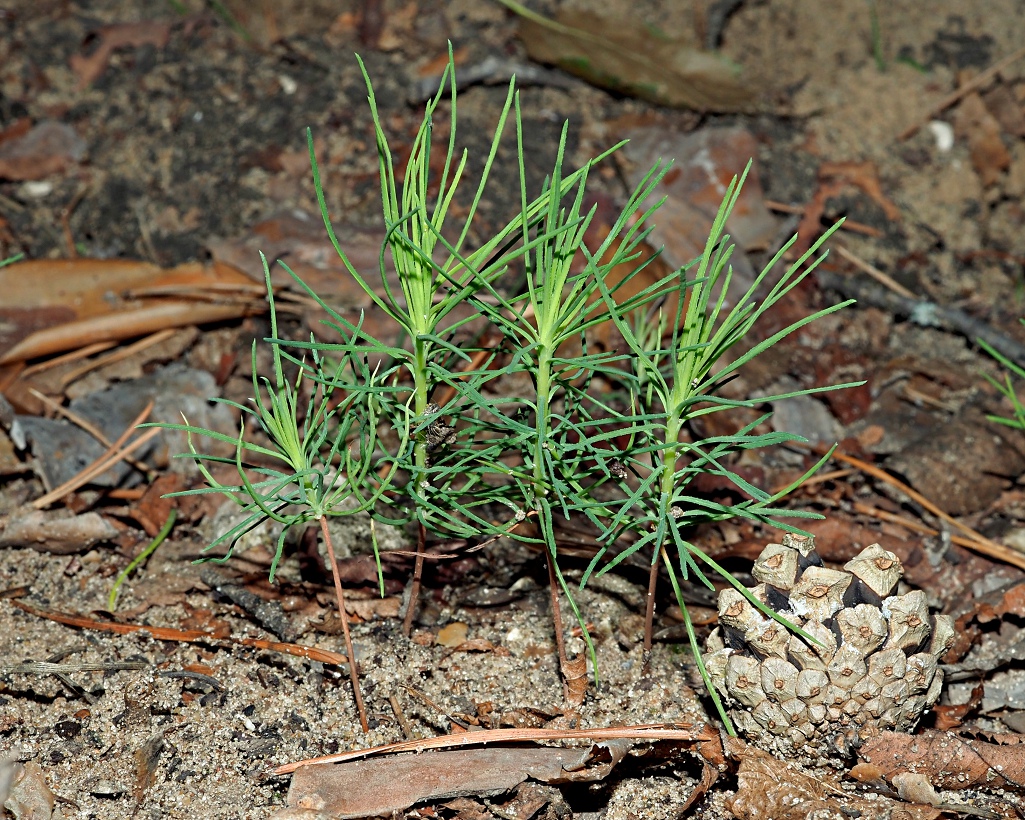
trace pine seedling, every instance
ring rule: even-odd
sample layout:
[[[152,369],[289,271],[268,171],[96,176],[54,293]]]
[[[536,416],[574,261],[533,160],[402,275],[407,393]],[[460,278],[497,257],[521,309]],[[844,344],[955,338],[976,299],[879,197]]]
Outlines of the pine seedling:
[[[769,493],[751,484],[730,467],[730,458],[739,452],[806,440],[788,432],[755,432],[772,415],[768,413],[745,425],[734,434],[691,440],[687,428],[694,419],[734,408],[756,409],[760,404],[854,386],[858,383],[811,388],[755,399],[725,398],[718,391],[746,364],[804,325],[852,304],[851,300],[820,310],[770,335],[728,362],[725,354],[751,335],[757,320],[791,292],[826,255],[815,256],[839,224],[829,230],[780,276],[763,297],[757,294],[797,237],[780,249],[731,309],[726,303],[732,272],[729,261],[733,248],[724,229],[751,164],[728,188],[692,277],[677,282],[677,309],[668,346],[652,345],[661,338],[661,327],[652,332],[651,319],[629,322],[625,311],[641,309],[656,297],[652,292],[618,306],[604,280],[597,281],[611,317],[630,348],[636,378],[635,413],[629,428],[631,443],[622,456],[623,471],[633,479],[622,483],[626,496],[602,519],[604,548],[592,561],[582,583],[594,572],[604,573],[641,549],[651,548],[651,577],[644,649],[650,652],[653,591],[659,560],[665,563],[681,610],[697,666],[722,719],[732,734],[733,728],[704,669],[694,629],[679,584],[692,576],[713,589],[703,567],[708,567],[747,597],[763,613],[814,642],[812,638],[758,600],[735,577],[687,539],[688,533],[698,524],[740,517],[768,524],[790,532],[802,532],[780,518],[821,518],[816,513],[784,509],[776,504],[828,460],[829,453],[799,479],[781,491]],[[734,504],[714,501],[689,491],[694,478],[709,473],[727,479],[746,499]],[[608,561],[607,549],[627,532],[634,532],[636,540]],[[669,550],[675,551],[676,561],[670,559]]]
[[[175,496],[221,493],[240,507],[241,520],[206,547],[206,551],[227,544],[226,553],[215,561],[228,561],[240,537],[269,519],[282,527],[269,573],[273,582],[289,530],[313,522],[319,525],[329,558],[357,709],[363,730],[368,732],[368,722],[359,684],[357,664],[348,625],[344,595],[327,520],[370,510],[390,484],[391,473],[378,477],[373,472],[378,421],[373,398],[381,389],[358,344],[348,344],[345,357],[332,368],[313,346],[307,368],[317,376],[306,416],[300,421],[299,399],[306,368],[300,368],[294,384],[286,380],[279,346],[272,343],[273,378],[258,375],[256,340],[252,348],[252,405],[247,405],[220,398],[213,399],[240,412],[242,421],[238,438],[187,423],[142,425],[182,431],[188,435],[189,453],[176,456],[194,461],[208,486],[171,494]],[[234,446],[234,458],[199,453],[192,442],[194,434]],[[270,310],[272,338],[278,338],[277,316],[267,259],[261,254]],[[213,475],[209,465],[233,465],[240,483],[227,485]],[[246,437],[246,423],[265,437],[268,444],[259,444]]]
[[[459,255],[468,235],[493,165],[514,93],[511,84],[477,188],[463,224],[443,263],[434,262],[435,250],[442,239],[446,218],[466,167],[467,152],[456,155],[457,100],[452,49],[437,95],[429,102],[406,164],[404,179],[399,181],[388,139],[382,127],[373,86],[363,62],[356,56],[366,83],[377,143],[386,239],[381,248],[378,289],[351,265],[335,234],[325,200],[311,134],[308,139],[315,186],[324,223],[334,248],[351,276],[380,310],[396,323],[396,329],[409,340],[409,347],[378,345],[373,352],[386,355],[399,367],[386,375],[394,387],[383,413],[410,441],[408,488],[428,487],[426,473],[430,463],[429,429],[441,423],[438,408],[430,403],[434,389],[460,361],[468,361],[470,356],[449,341],[465,320],[449,321],[450,312],[484,281],[490,281],[503,272],[508,261],[503,249],[513,230],[502,231],[463,260]],[[418,541],[412,586],[403,629],[409,635],[415,610],[428,531],[452,532],[463,537],[472,533],[461,516],[437,505],[418,503],[414,492],[412,512],[393,508],[390,524],[413,520],[417,523]],[[447,88],[451,98],[451,129],[438,189],[429,191],[433,117]],[[352,330],[347,321],[307,289],[329,313],[329,323],[345,336]],[[401,293],[395,293],[388,278],[386,264],[389,253],[398,277]],[[403,460],[404,453],[397,453],[394,465]],[[333,347],[320,345],[325,352]]]
[[[581,629],[593,663],[595,658],[585,621],[559,566],[555,519],[558,514],[567,519],[577,512],[594,518],[593,490],[610,479],[614,468],[607,444],[609,419],[618,415],[589,388],[596,373],[617,381],[625,377],[620,353],[588,353],[587,332],[607,319],[607,311],[599,295],[599,285],[615,267],[637,259],[647,231],[640,228],[662,202],[643,212],[642,203],[656,188],[667,168],[657,163],[639,184],[599,248],[590,253],[583,240],[597,209],[583,210],[587,177],[594,160],[567,180],[563,173],[568,123],[563,129],[553,171],[538,199],[528,204],[523,156],[521,117],[518,97],[516,107],[521,189],[523,263],[526,277],[525,293],[506,297],[485,283],[487,299],[474,299],[476,305],[503,333],[515,350],[507,366],[493,370],[485,379],[526,372],[534,387],[534,395],[494,403],[496,424],[503,429],[503,449],[520,454],[523,468],[507,471],[515,487],[515,501],[521,516],[535,519],[547,555],[557,646],[567,695],[582,696],[583,661],[571,662],[565,649],[558,595],[564,593]],[[651,260],[644,260],[614,288],[621,287]],[[541,200],[547,207],[535,218],[534,205]],[[480,395],[481,384],[472,382],[474,395]]]

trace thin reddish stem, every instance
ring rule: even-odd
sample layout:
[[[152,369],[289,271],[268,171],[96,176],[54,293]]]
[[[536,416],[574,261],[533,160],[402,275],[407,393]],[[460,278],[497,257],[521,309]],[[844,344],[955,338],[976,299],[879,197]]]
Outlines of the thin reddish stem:
[[[362,729],[366,733],[370,731],[365,707],[360,688],[356,657],[348,625],[343,588],[341,583],[326,516],[319,519],[328,554],[338,603],[339,613],[349,664],[350,678],[352,683],[355,701]]]
[[[426,529],[421,521],[418,526],[418,538],[417,549],[409,599],[403,623],[403,632],[406,637],[410,636],[412,628],[413,619],[415,615],[421,586],[426,544]]]
[[[659,567],[657,560],[651,564],[646,601],[643,647],[644,668],[647,669],[653,644],[653,623]]]

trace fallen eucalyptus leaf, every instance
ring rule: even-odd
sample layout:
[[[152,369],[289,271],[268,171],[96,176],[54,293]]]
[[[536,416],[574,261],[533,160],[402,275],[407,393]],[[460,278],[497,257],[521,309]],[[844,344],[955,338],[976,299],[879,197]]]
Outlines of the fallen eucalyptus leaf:
[[[590,782],[604,779],[629,750],[630,740],[618,739],[583,748],[489,748],[426,752],[330,765],[305,765],[295,771],[288,796],[289,810],[302,809],[326,812],[336,818],[387,816],[425,800],[437,801],[462,796],[492,796],[508,792],[528,778],[548,783]],[[282,813],[281,818],[295,816]]]
[[[618,19],[594,14],[583,15],[562,11],[552,20],[536,15],[518,4],[502,0],[504,4],[521,16],[519,34],[532,60],[557,66],[597,86],[664,106],[709,111],[737,111],[751,108],[755,89],[741,81],[739,67],[718,55],[701,50],[678,40],[661,37],[638,21]]]

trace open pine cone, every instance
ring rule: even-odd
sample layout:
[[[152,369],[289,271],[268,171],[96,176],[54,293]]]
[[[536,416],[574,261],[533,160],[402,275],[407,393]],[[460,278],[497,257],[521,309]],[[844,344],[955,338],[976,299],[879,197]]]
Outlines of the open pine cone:
[[[838,571],[823,567],[812,538],[785,534],[781,544],[769,544],[755,562],[753,574],[760,583],[750,590],[754,597],[818,640],[821,646],[805,640],[762,613],[738,591],[729,587],[718,595],[719,625],[709,636],[703,658],[708,673],[738,730],[755,744],[783,756],[812,760],[850,756],[862,740],[886,730],[909,731],[939,696],[943,676],[936,664],[954,640],[954,623],[949,616],[929,614],[924,591],[915,590],[901,595],[893,594],[904,571],[896,556],[873,543]]]

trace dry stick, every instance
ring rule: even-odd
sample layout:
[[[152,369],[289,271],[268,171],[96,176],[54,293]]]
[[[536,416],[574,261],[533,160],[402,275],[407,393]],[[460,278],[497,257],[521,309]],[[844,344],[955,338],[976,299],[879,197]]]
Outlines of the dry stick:
[[[1006,546],[993,541],[948,515],[925,497],[882,469],[861,460],[834,450],[830,457],[848,464],[898,489],[931,513],[967,535],[969,540],[964,545],[968,549],[1015,566],[1025,569],[1025,555]],[[825,448],[813,447],[812,449],[825,453]]]
[[[151,399],[143,410],[106,452],[71,479],[32,503],[35,509],[42,509],[62,497],[84,485],[117,463],[149,441],[162,431],[157,427],[149,430],[127,446],[122,446],[135,430],[149,415],[155,402]]]
[[[326,516],[321,516],[320,524],[330,560],[335,590],[339,608],[339,617],[341,622],[349,663],[350,678],[353,686],[354,696],[363,733],[369,733],[369,727],[359,682],[356,656],[354,651],[348,624],[343,590]]]
[[[816,274],[821,289],[835,291],[843,296],[856,299],[861,306],[867,305],[885,310],[895,315],[909,317],[918,324],[938,327],[963,336],[974,344],[980,339],[988,344],[995,350],[1014,361],[1025,361],[1025,346],[990,325],[959,310],[942,306],[927,300],[911,299],[889,291],[876,283],[860,277],[845,276],[821,267]]]
[[[844,478],[857,472],[854,468],[844,468],[825,472],[821,474],[817,473],[806,480],[800,485],[802,489],[813,485]],[[793,483],[791,481],[782,487],[778,488],[781,490]]]
[[[293,656],[328,664],[340,666],[349,662],[348,657],[339,653],[300,644],[286,643],[257,638],[243,637],[219,637],[213,633],[201,630],[186,630],[141,624],[131,624],[107,621],[99,621],[87,617],[47,610],[40,610],[18,600],[11,600],[11,605],[35,616],[78,628],[121,634],[131,634],[137,632],[145,632],[155,640],[181,642],[206,642],[216,646],[226,643],[285,653]]]
[[[113,448],[90,465],[74,477],[49,493],[33,502],[33,506],[37,509],[42,509],[88,483],[97,476],[105,472],[132,453],[161,433],[160,429],[152,429],[143,434],[130,444],[120,449]]]
[[[45,360],[27,367],[21,372],[20,377],[24,379],[36,374],[70,362],[79,360],[104,351],[116,346],[118,342],[110,341],[95,343],[79,348],[68,353]]]
[[[840,231],[860,234],[877,238],[881,238],[884,234],[880,229],[850,219],[846,219],[840,229]],[[762,201],[768,209],[776,212],[794,215],[805,215],[808,205],[794,205],[767,199]]]
[[[391,694],[388,700],[405,739],[410,739],[414,736],[411,727],[406,718],[396,696]]]
[[[896,524],[906,529],[928,536],[939,536],[941,532],[931,527],[897,514],[869,505],[858,502],[853,502],[852,507],[854,511],[887,522]],[[971,539],[961,536],[949,534],[950,542],[970,549],[976,542]]]
[[[836,246],[835,250],[839,256],[850,262],[869,275],[878,282],[896,293],[908,299],[917,299],[916,295],[911,291],[897,282],[891,277],[841,246]]]
[[[102,357],[86,362],[81,366],[63,375],[60,382],[62,388],[66,387],[85,374],[99,368],[125,359],[174,335],[179,332],[180,328],[165,328],[149,335],[129,345],[120,348],[108,356]]]
[[[926,115],[919,121],[910,126],[898,135],[897,139],[901,141],[906,140],[914,134],[927,122],[969,93],[984,85],[1001,71],[1019,59],[1025,56],[1025,46],[997,63],[990,68],[973,78],[929,109]]]

